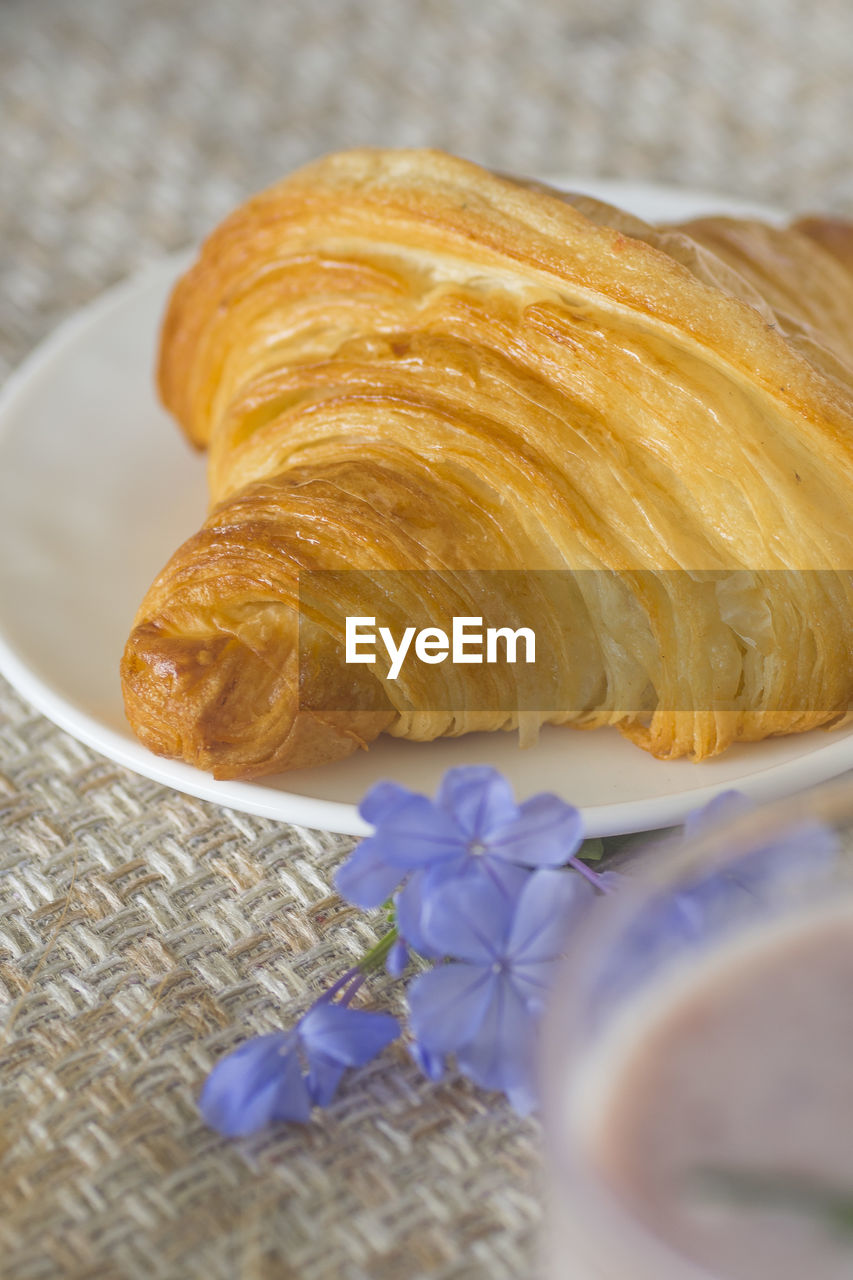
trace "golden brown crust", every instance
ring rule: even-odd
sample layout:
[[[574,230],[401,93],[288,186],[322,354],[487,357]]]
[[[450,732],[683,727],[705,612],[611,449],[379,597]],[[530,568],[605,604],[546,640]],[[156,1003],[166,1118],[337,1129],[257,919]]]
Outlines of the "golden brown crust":
[[[816,216],[809,216],[797,220],[793,225],[793,229],[812,240],[842,265],[847,272],[853,275],[853,223],[839,218]]]
[[[158,755],[179,758],[213,773],[216,778],[249,778],[286,769],[308,767],[343,758],[364,747],[394,720],[392,711],[367,711],[339,714],[299,709],[289,695],[297,675],[286,661],[279,672],[232,637],[223,633],[203,636],[173,636],[151,623],[134,628],[121,663],[126,712],[143,744]]]
[[[655,755],[705,757],[732,743],[829,723],[846,712],[853,690],[848,654],[853,632],[848,570],[853,564],[853,282],[824,233],[712,218],[660,230],[594,201],[506,179],[440,153],[361,150],[322,159],[248,202],[215,231],[173,294],[162,335],[159,377],[162,397],[195,445],[210,448],[211,516],[157,578],[139,612],[121,668],[128,715],[143,742],[226,776],[246,776],[340,758],[385,730],[415,739],[520,724],[506,686],[487,713],[494,671],[431,667],[436,696],[425,686],[339,668],[334,602],[317,602],[311,664],[298,662],[299,581],[313,570],[610,570],[623,575],[615,614],[602,587],[584,586],[576,605],[585,622],[554,641],[567,671],[581,671],[561,710],[537,718],[584,727],[612,724]],[[728,606],[700,573],[752,573],[747,605]]]

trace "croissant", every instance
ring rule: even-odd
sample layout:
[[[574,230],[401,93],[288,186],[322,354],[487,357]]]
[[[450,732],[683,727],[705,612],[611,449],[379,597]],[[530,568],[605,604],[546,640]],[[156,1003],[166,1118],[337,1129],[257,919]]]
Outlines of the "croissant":
[[[161,335],[160,396],[194,445],[209,450],[210,515],[155,579],[136,616],[120,668],[127,715],[138,738],[157,754],[181,758],[225,778],[242,778],[344,758],[384,732],[419,741],[477,730],[518,729],[525,743],[547,722],[588,729],[611,724],[655,757],[704,759],[732,744],[843,722],[853,693],[853,225],[814,218],[781,230],[750,219],[709,218],[658,229],[598,201],[499,175],[439,152],[362,149],[321,159],[250,200],[215,230],[173,292]],[[546,670],[540,679],[523,663],[406,662],[395,676],[377,647],[373,664],[344,661],[343,630],[348,616],[372,617],[398,636],[409,620],[489,618],[534,631]]]

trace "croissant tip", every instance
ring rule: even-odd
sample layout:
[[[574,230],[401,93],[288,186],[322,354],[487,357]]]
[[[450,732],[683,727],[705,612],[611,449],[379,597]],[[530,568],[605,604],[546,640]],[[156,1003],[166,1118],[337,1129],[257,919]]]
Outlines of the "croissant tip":
[[[237,774],[249,772],[263,763],[265,743],[259,731],[281,686],[281,676],[231,634],[225,632],[197,635],[174,635],[153,621],[136,626],[128,641],[120,667],[127,717],[142,742],[157,754],[181,759],[214,773],[238,760]]]
[[[377,736],[393,717],[386,711],[365,711],[354,715],[316,712],[298,706],[295,653],[277,661],[254,650],[229,631],[201,635],[174,635],[154,621],[137,625],[130,635],[121,663],[121,680],[127,717],[137,737],[156,755],[181,760],[212,773],[217,780],[246,779],[291,769],[309,767],[349,755]]]

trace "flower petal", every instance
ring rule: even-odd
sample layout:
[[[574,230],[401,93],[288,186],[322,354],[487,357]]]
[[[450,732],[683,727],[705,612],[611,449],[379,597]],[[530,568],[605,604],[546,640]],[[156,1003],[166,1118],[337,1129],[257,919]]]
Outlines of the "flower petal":
[[[434,1053],[426,1049],[415,1040],[409,1047],[411,1056],[422,1072],[427,1078],[433,1081],[441,1080],[445,1072],[445,1059],[443,1055]]]
[[[482,872],[446,879],[434,886],[427,883],[424,888],[421,927],[426,942],[439,954],[476,964],[489,965],[504,954],[515,903],[487,874]]]
[[[533,1051],[537,1020],[530,1012],[509,978],[503,977],[493,983],[491,1000],[475,1036],[456,1053],[458,1067],[466,1076],[482,1087],[504,1091],[529,1085],[533,1079]]]
[[[509,903],[515,904],[531,872],[529,868],[511,862],[487,852],[479,857],[469,857],[465,866],[460,874],[466,878],[474,879],[478,876],[487,878],[497,887]]]
[[[306,1123],[310,1118],[311,1110],[311,1101],[306,1081],[301,1071],[296,1054],[287,1059],[284,1072],[275,1095],[270,1120],[277,1122],[289,1121]]]
[[[276,1119],[307,1120],[310,1114],[310,1101],[296,1055],[296,1035],[281,1032],[253,1038],[218,1062],[206,1080],[199,1102],[201,1113],[207,1124],[226,1136],[241,1136],[257,1131]]]
[[[489,968],[465,963],[443,964],[418,976],[409,986],[408,995],[411,1028],[422,1049],[434,1055],[453,1051],[476,1036],[490,1002],[494,976]]]
[[[516,820],[510,823],[488,842],[490,852],[509,861],[529,866],[561,866],[580,848],[583,837],[583,821],[578,810],[552,794],[542,793],[527,800],[520,806]]]
[[[385,967],[387,973],[394,978],[400,978],[408,965],[409,957],[407,944],[403,937],[397,937],[386,958]]]
[[[378,826],[392,814],[418,794],[403,786],[392,781],[380,781],[368,790],[359,806],[359,816],[374,826]]]
[[[736,789],[729,789],[719,794],[703,806],[690,812],[684,820],[684,836],[692,838],[709,830],[716,825],[732,820],[756,808],[754,802]]]
[[[317,1105],[323,1107],[328,1106],[333,1099],[341,1079],[347,1068],[339,1062],[320,1053],[315,1052],[310,1058],[307,1082],[308,1090],[312,1100]]]
[[[484,840],[516,819],[519,813],[510,783],[503,775],[490,766],[463,766],[448,770],[444,775],[436,795],[436,805],[455,818],[466,841]]]
[[[406,870],[428,867],[444,860],[461,858],[467,853],[467,842],[458,825],[451,816],[438,808],[427,797],[413,793],[408,798],[386,814],[369,841],[385,864]]]
[[[396,923],[401,936],[413,951],[426,958],[440,958],[442,954],[430,945],[422,932],[422,920],[424,901],[424,890],[427,883],[426,873],[418,871],[413,874],[395,897]]]
[[[534,1085],[531,1072],[531,1078],[518,1085],[511,1085],[506,1088],[505,1092],[512,1107],[522,1117],[528,1116],[537,1110],[539,1106],[539,1097]]]
[[[337,891],[345,900],[357,907],[368,908],[379,906],[389,898],[400,882],[401,872],[397,867],[389,866],[375,842],[375,837],[368,837],[357,846],[345,863],[338,868],[334,880]]]
[[[576,873],[569,870],[543,869],[531,873],[518,899],[509,934],[507,956],[513,964],[523,961],[531,962],[552,960],[562,953],[571,919],[575,912],[587,904],[594,896],[593,888]]]
[[[557,967],[557,958],[551,960],[514,963],[511,970],[513,986],[524,1002],[529,1011],[536,1016],[541,1015],[546,1006]]]
[[[298,1035],[310,1066],[316,1054],[345,1066],[359,1066],[369,1061],[400,1034],[399,1022],[389,1015],[353,1009],[343,1005],[324,1002],[321,997],[303,1016],[298,1026]]]
[[[430,898],[435,890],[451,881],[457,886],[464,882],[480,885],[485,881],[498,890],[509,903],[515,903],[530,873],[530,869],[493,857],[487,851],[481,854],[469,854],[458,861],[445,861],[417,874],[423,876],[423,880],[420,895],[423,902]]]
[[[816,819],[806,819],[783,833],[778,833],[768,844],[747,852],[731,869],[730,876],[733,881],[754,892],[764,888],[766,892],[774,884],[779,886],[806,878],[811,879],[822,870],[826,871],[832,866],[841,849],[838,833],[831,827]]]

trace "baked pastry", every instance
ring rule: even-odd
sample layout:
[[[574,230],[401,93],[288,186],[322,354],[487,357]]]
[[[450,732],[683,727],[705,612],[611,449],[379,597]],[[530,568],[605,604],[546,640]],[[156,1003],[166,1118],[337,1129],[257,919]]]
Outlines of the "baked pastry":
[[[247,202],[213,233],[174,291],[163,327],[159,371],[161,397],[196,447],[209,449],[210,515],[153,583],[135,619],[120,670],[129,721],[147,747],[228,777],[245,777],[340,759],[385,732],[420,741],[480,729],[519,729],[528,742],[544,721],[584,728],[611,725],[657,756],[702,759],[733,743],[841,722],[853,698],[853,238],[848,226],[815,218],[783,230],[747,220],[710,218],[658,229],[600,202],[502,176],[435,151],[356,150],[322,159]],[[488,616],[536,626],[552,684],[534,684],[524,664],[409,663],[391,680],[388,665],[343,662],[343,619],[353,614],[385,618],[395,635],[420,608],[424,617]]]

